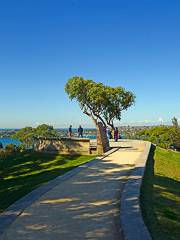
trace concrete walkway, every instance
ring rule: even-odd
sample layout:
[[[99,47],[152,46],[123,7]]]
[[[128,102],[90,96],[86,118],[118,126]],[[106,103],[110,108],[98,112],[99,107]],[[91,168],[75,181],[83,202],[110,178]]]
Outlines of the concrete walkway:
[[[59,184],[39,198],[38,200],[24,210],[22,214],[13,222],[0,238],[2,240],[32,240],[36,239],[41,240],[82,240],[86,239],[91,240],[110,240],[123,239],[120,222],[120,195],[127,178],[143,151],[145,146],[145,142],[133,141],[125,141],[111,144],[115,147],[121,147],[103,159],[99,159],[92,165],[84,169],[75,175],[68,179],[59,183]]]

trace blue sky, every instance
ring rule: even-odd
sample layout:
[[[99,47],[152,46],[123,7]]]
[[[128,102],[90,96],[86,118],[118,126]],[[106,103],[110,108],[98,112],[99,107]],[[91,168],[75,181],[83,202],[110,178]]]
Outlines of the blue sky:
[[[173,116],[180,117],[180,0],[166,0],[56,0],[1,0],[0,5],[0,107],[1,111],[0,122],[0,128],[23,127],[28,125],[33,126],[43,123],[52,124],[56,127],[64,127],[72,123],[75,128],[80,123],[84,126],[93,126],[90,119],[82,114],[77,103],[69,100],[64,91],[64,86],[67,80],[74,75],[78,75],[113,86],[122,86],[136,94],[136,105],[122,114],[121,124],[148,124],[167,123]]]

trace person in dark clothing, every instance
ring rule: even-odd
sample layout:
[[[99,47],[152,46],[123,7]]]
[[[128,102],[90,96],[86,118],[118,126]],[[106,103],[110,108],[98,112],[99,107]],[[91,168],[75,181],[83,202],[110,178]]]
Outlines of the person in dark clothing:
[[[83,137],[83,127],[82,129],[81,124],[78,129],[78,137]]]
[[[4,148],[3,147],[2,143],[0,141],[0,149]]]
[[[108,128],[107,130],[107,134],[109,139],[112,139],[112,133],[111,129]]]
[[[68,136],[71,137],[72,137],[72,126],[71,124],[68,130]]]

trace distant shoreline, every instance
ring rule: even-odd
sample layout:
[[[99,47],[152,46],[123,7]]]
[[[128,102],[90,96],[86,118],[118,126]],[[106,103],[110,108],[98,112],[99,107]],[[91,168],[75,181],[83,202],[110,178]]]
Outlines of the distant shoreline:
[[[20,128],[0,128],[0,131],[9,130],[13,130],[11,131],[15,130],[19,130],[23,128],[24,127]],[[53,128],[56,130],[66,130],[70,127],[65,127],[67,128]],[[82,128],[85,130],[96,130],[96,128]],[[75,128],[71,128],[74,130],[75,130],[79,127]]]
[[[129,125],[131,124],[127,125],[129,124],[125,125],[118,125],[117,123],[117,127],[120,128],[125,128],[129,127],[132,128],[137,128],[148,127],[146,128],[160,126],[162,125],[165,126],[172,126],[172,124],[162,124],[146,125]],[[22,128],[0,128],[0,131],[9,130],[19,130],[25,127],[20,127]],[[53,128],[56,130],[65,130],[69,128],[69,126],[65,127]],[[93,128],[87,127],[83,127],[83,125],[81,126],[85,129],[83,130],[96,130],[95,126],[94,128],[92,127]],[[78,127],[72,129],[76,129],[79,127],[77,126]],[[34,126],[33,128],[35,128]]]

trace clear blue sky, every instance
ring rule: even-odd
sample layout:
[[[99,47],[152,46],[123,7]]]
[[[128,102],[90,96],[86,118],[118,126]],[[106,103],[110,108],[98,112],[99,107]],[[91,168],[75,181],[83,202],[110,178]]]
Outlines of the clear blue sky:
[[[64,0],[0,0],[0,107],[1,111],[0,118],[0,128],[23,127],[29,125],[34,126],[41,123],[47,123],[52,124],[56,127],[63,127],[72,123],[75,128],[80,123],[84,126],[92,126],[91,120],[82,114],[76,102],[70,102],[64,91],[64,86],[68,78],[78,75],[114,86],[120,85],[134,92],[137,98],[134,106],[122,115],[122,124],[133,124],[167,122],[174,116],[180,118],[180,0],[174,0]]]

